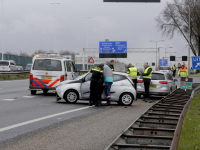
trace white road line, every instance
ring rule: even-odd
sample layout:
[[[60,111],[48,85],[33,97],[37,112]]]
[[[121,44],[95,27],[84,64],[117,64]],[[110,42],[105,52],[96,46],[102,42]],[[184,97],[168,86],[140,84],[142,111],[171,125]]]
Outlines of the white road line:
[[[72,110],[59,113],[47,116],[32,120],[17,124],[2,128],[0,128],[0,132],[1,132],[15,128],[26,125],[36,122],[37,122],[47,119],[58,116],[74,112],[81,110],[87,109],[95,106],[88,106],[86,107],[80,108]]]
[[[1,99],[4,101],[13,101],[17,99],[15,99]]]
[[[34,98],[36,96],[22,96],[25,98]]]

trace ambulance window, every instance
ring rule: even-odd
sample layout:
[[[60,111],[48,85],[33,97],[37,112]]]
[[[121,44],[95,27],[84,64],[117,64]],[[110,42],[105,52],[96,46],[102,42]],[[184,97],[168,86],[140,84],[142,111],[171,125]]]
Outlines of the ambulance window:
[[[53,71],[62,71],[61,62],[62,61],[57,60],[53,60],[49,59],[45,60],[46,59],[36,59],[33,66],[33,70],[38,70]]]
[[[67,72],[71,72],[71,65],[70,61],[66,61],[67,71]]]
[[[76,69],[73,62],[71,60],[72,67],[74,72]]]

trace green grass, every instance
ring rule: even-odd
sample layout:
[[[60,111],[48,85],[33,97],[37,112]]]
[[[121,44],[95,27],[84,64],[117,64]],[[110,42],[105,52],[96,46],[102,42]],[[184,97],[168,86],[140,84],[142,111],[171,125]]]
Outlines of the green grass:
[[[189,77],[200,77],[200,73],[196,73],[198,74],[190,74]]]
[[[194,98],[192,102],[192,104],[189,110],[186,115],[183,126],[179,143],[178,150],[200,150],[200,93],[198,93]]]
[[[9,80],[22,79],[28,79],[30,75],[31,74],[25,74],[21,75],[10,75],[4,76],[0,76],[0,80]]]

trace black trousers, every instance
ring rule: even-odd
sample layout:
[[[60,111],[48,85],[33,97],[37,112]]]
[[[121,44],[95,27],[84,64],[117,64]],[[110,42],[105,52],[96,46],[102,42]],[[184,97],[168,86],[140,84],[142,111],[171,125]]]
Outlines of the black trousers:
[[[144,81],[145,94],[145,98],[149,98],[150,97],[149,94],[149,90],[150,80],[148,81]]]
[[[175,77],[176,74],[176,70],[173,71],[173,76]]]
[[[133,81],[136,92],[137,94],[137,83],[138,83],[137,79],[132,79],[132,81]]]
[[[99,89],[98,82],[94,81],[91,81],[90,86],[90,102],[93,102],[94,103],[98,101],[99,97]]]

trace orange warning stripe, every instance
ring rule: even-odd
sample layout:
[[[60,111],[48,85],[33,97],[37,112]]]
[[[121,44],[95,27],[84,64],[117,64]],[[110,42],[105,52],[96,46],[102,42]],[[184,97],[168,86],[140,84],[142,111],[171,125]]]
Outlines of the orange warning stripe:
[[[59,79],[56,80],[47,87],[52,87],[54,85],[59,81],[61,80]]]

